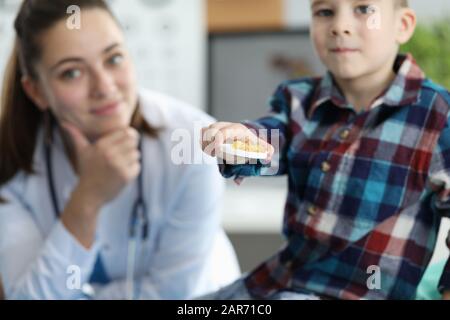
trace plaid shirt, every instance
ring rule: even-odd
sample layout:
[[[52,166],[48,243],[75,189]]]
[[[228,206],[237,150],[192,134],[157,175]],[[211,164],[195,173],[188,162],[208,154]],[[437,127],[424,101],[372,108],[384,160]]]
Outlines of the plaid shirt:
[[[220,165],[221,173],[226,177],[240,177],[270,174],[288,174],[288,193],[285,206],[283,230],[287,243],[279,252],[258,267],[245,278],[246,285],[250,293],[257,298],[267,298],[281,289],[298,291],[307,290],[317,294],[342,299],[414,299],[418,285],[431,258],[436,242],[441,217],[450,215],[450,201],[445,202],[441,195],[431,191],[427,182],[431,174],[445,170],[450,174],[450,124],[448,120],[450,107],[450,95],[446,90],[427,80],[411,56],[398,55],[394,68],[397,75],[388,89],[374,101],[368,110],[357,112],[346,101],[329,74],[320,79],[306,78],[282,83],[272,97],[270,114],[258,120],[244,123],[249,127],[256,129],[277,129],[278,135],[269,131],[267,139],[274,144],[275,139],[280,144],[269,167],[259,164],[237,165]],[[450,288],[450,265],[448,262],[440,281],[440,288]]]

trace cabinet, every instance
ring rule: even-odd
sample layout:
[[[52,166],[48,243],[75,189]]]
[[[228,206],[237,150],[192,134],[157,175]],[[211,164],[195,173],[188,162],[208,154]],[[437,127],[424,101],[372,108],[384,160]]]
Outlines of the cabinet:
[[[279,30],[283,28],[284,24],[284,0],[207,0],[208,28],[210,33],[221,32],[228,32],[266,30]]]

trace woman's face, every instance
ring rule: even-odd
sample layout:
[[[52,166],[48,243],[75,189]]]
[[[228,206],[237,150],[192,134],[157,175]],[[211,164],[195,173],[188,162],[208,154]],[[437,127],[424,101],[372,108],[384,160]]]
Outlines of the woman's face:
[[[66,121],[75,125],[91,140],[95,140],[106,133],[129,126],[131,118],[137,104],[137,98],[135,72],[128,52],[124,46],[124,38],[121,29],[107,11],[100,9],[88,9],[81,12],[81,28],[71,30],[66,25],[66,21],[62,20],[39,37],[42,50],[41,60],[36,64],[38,93],[41,97],[38,104],[41,109],[50,108],[59,121]]]

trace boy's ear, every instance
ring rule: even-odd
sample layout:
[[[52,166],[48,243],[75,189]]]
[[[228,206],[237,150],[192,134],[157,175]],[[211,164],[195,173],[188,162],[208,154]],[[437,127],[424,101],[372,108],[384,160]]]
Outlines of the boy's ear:
[[[49,107],[47,100],[44,95],[36,80],[32,79],[30,76],[26,75],[22,77],[21,82],[23,89],[27,95],[33,102],[41,111],[46,111]]]
[[[409,41],[413,35],[417,22],[417,18],[414,10],[413,10],[409,8],[401,8],[399,14],[400,23],[399,28],[397,34],[397,41],[399,45],[405,44],[405,43]]]

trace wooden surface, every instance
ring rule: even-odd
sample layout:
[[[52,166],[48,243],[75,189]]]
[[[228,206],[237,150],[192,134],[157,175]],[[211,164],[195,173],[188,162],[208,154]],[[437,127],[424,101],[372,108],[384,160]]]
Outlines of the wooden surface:
[[[231,32],[240,32],[264,30],[281,30],[284,25],[283,0],[207,0],[208,22],[208,28],[210,33]]]

